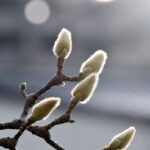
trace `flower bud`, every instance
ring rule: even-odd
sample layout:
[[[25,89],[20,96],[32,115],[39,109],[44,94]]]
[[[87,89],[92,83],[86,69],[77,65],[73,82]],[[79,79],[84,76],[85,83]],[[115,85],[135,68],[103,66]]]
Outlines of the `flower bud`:
[[[25,91],[27,87],[26,82],[22,82],[19,86],[20,91]]]
[[[82,79],[83,79],[92,73],[93,73],[93,68],[89,67],[87,67],[81,72],[80,73],[82,77]]]
[[[95,74],[93,73],[91,74],[77,84],[72,91],[71,94],[73,97],[74,98],[78,95],[80,95],[80,103],[83,104],[87,103],[91,97],[97,85],[98,81],[98,76]]]
[[[124,150],[128,148],[128,147],[132,141],[136,132],[136,131],[135,127],[131,127],[129,128],[115,136],[113,138],[109,145],[109,149],[113,150],[117,150],[118,148],[118,150],[123,149],[124,149]]]
[[[53,51],[56,56],[57,57],[65,59],[67,59],[70,54],[72,50],[72,41],[71,32],[64,28],[63,28],[59,34],[57,40],[55,42],[53,49]]]
[[[30,121],[34,123],[35,122],[43,119],[43,120],[47,119],[47,118],[60,104],[60,98],[54,97],[50,97],[52,98],[47,98],[34,105],[32,111],[31,116],[29,118]]]
[[[88,74],[92,73],[96,73],[100,74],[102,71],[104,67],[107,57],[107,56],[106,52],[102,51],[103,50],[99,50],[97,51],[93,54],[84,62],[83,63],[81,66],[80,72],[83,74],[86,74],[86,76],[88,71]]]

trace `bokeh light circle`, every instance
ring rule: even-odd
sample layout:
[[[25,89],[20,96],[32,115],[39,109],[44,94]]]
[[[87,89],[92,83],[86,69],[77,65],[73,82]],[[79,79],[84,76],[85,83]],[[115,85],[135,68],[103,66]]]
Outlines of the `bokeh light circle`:
[[[26,4],[24,12],[25,14],[26,19],[31,23],[34,24],[42,24],[46,22],[50,16],[50,8],[47,2],[43,0],[32,0],[30,1]]]

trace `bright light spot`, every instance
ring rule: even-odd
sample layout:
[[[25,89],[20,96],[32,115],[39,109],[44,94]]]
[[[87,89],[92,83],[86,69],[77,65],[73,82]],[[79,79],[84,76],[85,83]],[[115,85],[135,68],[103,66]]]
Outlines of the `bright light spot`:
[[[103,3],[106,3],[114,1],[115,0],[95,0],[95,1]]]
[[[48,4],[43,0],[32,0],[30,1],[26,4],[24,12],[25,14],[26,19],[31,23],[36,24],[41,24],[45,23],[48,19],[50,15],[50,8]]]

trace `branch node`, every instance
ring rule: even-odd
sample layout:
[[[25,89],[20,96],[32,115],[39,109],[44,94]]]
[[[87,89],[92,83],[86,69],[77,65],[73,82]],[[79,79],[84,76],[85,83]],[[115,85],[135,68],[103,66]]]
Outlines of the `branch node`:
[[[12,150],[16,150],[15,149],[17,142],[14,138],[7,137],[5,138],[0,139],[0,146],[1,146],[8,149]]]
[[[36,126],[32,127],[29,127],[28,129],[32,134],[40,137],[46,140],[51,138],[49,131],[45,126],[42,127]]]
[[[29,94],[27,97],[26,97],[23,111],[20,117],[21,119],[25,119],[27,117],[29,110],[33,107],[36,102],[38,98],[38,96],[34,93]]]

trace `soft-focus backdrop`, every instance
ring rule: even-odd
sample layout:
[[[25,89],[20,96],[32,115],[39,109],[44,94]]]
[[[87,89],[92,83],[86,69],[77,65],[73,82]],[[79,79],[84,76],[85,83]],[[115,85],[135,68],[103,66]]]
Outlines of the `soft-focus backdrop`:
[[[124,0],[45,0],[0,0],[0,122],[9,121],[18,117],[22,109],[24,102],[19,92],[18,87],[19,83],[23,81],[27,82],[29,92],[33,92],[42,86],[56,72],[56,59],[52,52],[53,43],[56,39],[59,32],[64,27],[72,32],[73,46],[73,50],[71,55],[65,64],[64,73],[72,75],[78,73],[82,62],[98,49],[104,49],[108,54],[108,60],[101,76],[99,85],[91,100],[88,104],[77,107],[72,116],[77,122],[74,124],[67,124],[59,126],[52,130],[52,138],[68,150],[99,150],[107,144],[115,134],[131,126],[135,126],[137,130],[136,136],[132,144],[129,149],[134,150],[148,150],[150,146],[150,132],[149,128],[150,124],[150,50],[150,1]],[[41,123],[44,124],[58,116],[64,111],[70,99],[70,92],[75,83],[67,83],[65,88],[60,87],[56,87],[44,94],[41,98],[51,96],[57,96],[62,98],[62,104],[57,111],[53,113],[50,119]],[[19,142],[18,150],[34,149],[38,150],[45,149],[52,149],[45,143],[38,138],[33,136],[26,132]],[[13,135],[16,131],[0,131],[0,137]],[[0,150],[4,149],[0,147]]]

